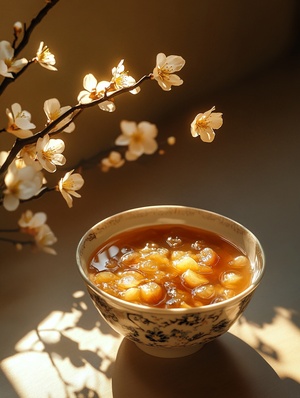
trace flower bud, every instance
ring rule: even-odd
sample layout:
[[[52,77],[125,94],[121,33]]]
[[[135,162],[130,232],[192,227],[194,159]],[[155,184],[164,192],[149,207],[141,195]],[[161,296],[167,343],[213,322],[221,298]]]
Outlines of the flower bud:
[[[14,23],[13,28],[16,35],[19,35],[23,30],[23,24],[20,22],[18,21]]]
[[[171,137],[168,137],[167,141],[169,146],[175,145],[176,141],[176,138],[173,136],[169,136]]]

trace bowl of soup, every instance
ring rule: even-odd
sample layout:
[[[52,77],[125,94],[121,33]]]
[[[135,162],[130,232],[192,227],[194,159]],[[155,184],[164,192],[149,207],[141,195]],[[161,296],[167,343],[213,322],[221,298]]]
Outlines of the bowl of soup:
[[[182,357],[196,352],[205,344],[224,334],[242,314],[249,303],[264,274],[265,262],[263,250],[259,241],[253,233],[237,222],[214,212],[191,207],[171,205],[163,205],[131,209],[111,216],[97,223],[84,234],[78,245],[76,255],[78,269],[96,309],[110,326],[121,335],[132,341],[142,350],[151,355],[169,358]]]

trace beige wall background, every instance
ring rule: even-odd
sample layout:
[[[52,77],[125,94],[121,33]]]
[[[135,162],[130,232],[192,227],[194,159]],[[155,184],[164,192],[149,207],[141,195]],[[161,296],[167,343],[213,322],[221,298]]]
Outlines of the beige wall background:
[[[27,48],[21,55],[31,59],[42,39],[56,56],[58,72],[50,72],[34,64],[23,76],[10,86],[0,100],[0,127],[6,124],[5,109],[16,101],[32,114],[32,120],[39,130],[46,123],[42,107],[45,100],[54,97],[58,98],[62,105],[74,105],[78,94],[82,87],[83,76],[90,72],[100,80],[108,80],[111,75],[111,68],[124,58],[126,67],[136,79],[153,70],[157,53],[178,54],[186,58],[186,65],[180,74],[184,81],[184,86],[165,93],[155,84],[147,82],[138,96],[127,94],[117,100],[117,111],[112,114],[105,113],[96,108],[88,110],[77,120],[75,133],[64,137],[67,147],[65,153],[70,167],[80,159],[91,156],[100,149],[109,147],[119,132],[119,124],[122,119],[141,121],[148,120],[157,124],[176,118],[179,113],[187,112],[187,118],[191,116],[193,107],[199,106],[203,110],[214,105],[219,106],[215,93],[223,89],[231,89],[244,79],[277,63],[293,49],[297,24],[297,0],[254,0],[250,1],[232,0],[181,0],[144,2],[133,0],[120,1],[86,0],[61,0],[50,12],[34,32]],[[44,4],[44,0],[33,0],[25,2],[21,0],[1,1],[0,38],[11,41],[12,37],[12,24],[18,20],[28,24]],[[12,141],[2,134],[0,138],[0,149],[8,149]]]
[[[0,99],[0,128],[6,123],[5,110],[15,101],[31,112],[33,121],[40,129],[44,124],[43,101],[56,96],[62,105],[75,104],[85,74],[91,72],[101,80],[110,77],[112,68],[124,57],[126,67],[136,79],[153,69],[157,52],[182,55],[188,62],[180,74],[185,84],[164,93],[155,82],[147,82],[138,96],[127,95],[117,100],[117,111],[110,115],[95,108],[85,111],[76,121],[76,131],[63,137],[66,143],[67,168],[104,148],[109,148],[118,134],[120,119],[147,120],[157,124],[160,136],[177,135],[177,145],[167,150],[166,156],[146,156],[120,169],[102,173],[95,167],[84,172],[85,184],[81,190],[82,198],[74,200],[74,207],[70,210],[59,193],[52,192],[40,199],[22,204],[13,215],[0,207],[0,228],[14,228],[23,210],[44,211],[48,216],[47,222],[57,237],[57,256],[31,252],[28,246],[18,253],[8,244],[0,244],[0,265],[2,269],[0,284],[0,311],[2,344],[0,359],[14,358],[18,352],[18,343],[53,312],[68,313],[74,304],[74,292],[85,289],[75,267],[75,253],[78,242],[85,231],[104,217],[129,208],[157,204],[178,204],[203,208],[223,214],[247,226],[261,241],[267,257],[266,275],[245,314],[246,322],[234,333],[242,339],[225,346],[227,371],[238,369],[236,381],[238,386],[250,386],[249,396],[259,397],[260,386],[283,396],[299,396],[299,310],[299,235],[300,213],[299,155],[300,139],[299,98],[300,94],[299,0],[180,0],[147,2],[132,0],[61,0],[34,32],[30,43],[21,56],[31,58],[42,39],[56,55],[58,72],[47,71],[37,65],[30,67],[24,76],[11,85]],[[0,0],[0,40],[12,38],[11,28],[16,19],[29,23],[43,4],[44,0]],[[214,106],[224,114],[224,123],[212,145],[191,138],[188,126],[196,113]],[[0,380],[8,397],[19,379],[29,383],[37,374],[23,356],[25,372],[12,367],[13,383],[0,374]],[[134,377],[126,386],[127,396],[148,396],[157,387],[151,378],[138,379]],[[31,383],[29,389],[41,387],[41,394],[55,393],[60,383],[50,377],[53,367],[38,369],[39,384]],[[82,357],[81,352],[66,340],[57,346],[57,354],[65,359]],[[98,317],[89,299],[85,296],[88,309],[79,326],[90,332]],[[260,366],[249,362],[249,351],[252,358],[257,352],[273,367]],[[0,134],[0,149],[8,149],[11,142],[5,134]],[[98,369],[100,356],[89,357],[90,364]],[[243,340],[253,348],[251,353],[246,345],[247,357],[241,351]],[[77,384],[78,378],[67,369],[67,379]],[[46,174],[47,178],[57,180],[65,172],[60,170],[52,176]],[[190,365],[197,368],[202,354]],[[138,386],[145,387],[146,393],[136,393]],[[22,396],[31,396],[19,384]],[[273,369],[278,373],[271,378],[267,377]],[[136,377],[141,375],[138,359]],[[283,394],[277,386],[288,387]],[[112,382],[118,384],[119,379],[115,377]]]

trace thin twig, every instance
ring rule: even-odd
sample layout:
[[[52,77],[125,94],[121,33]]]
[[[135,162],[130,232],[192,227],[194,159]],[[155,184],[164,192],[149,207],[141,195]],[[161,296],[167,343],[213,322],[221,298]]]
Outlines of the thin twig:
[[[15,228],[13,229],[0,229],[0,233],[13,233],[20,232],[20,229],[19,228]]]
[[[20,203],[24,203],[30,201],[34,199],[38,199],[44,195],[45,194],[49,192],[57,190],[56,189],[56,187],[51,187],[53,188],[48,187],[44,187],[38,194],[34,196],[29,198],[29,199],[20,200]]]
[[[47,2],[46,6],[39,12],[35,18],[33,18],[28,28],[27,29],[24,23],[24,34],[22,39],[14,51],[14,57],[16,57],[25,47],[28,43],[31,35],[33,31],[36,27],[43,19],[47,14],[60,0],[52,0]],[[18,77],[22,75],[27,68],[32,62],[29,60],[28,64],[17,73],[14,73],[14,79],[5,77],[0,85],[0,96],[8,85],[15,81]],[[14,47],[16,39],[14,39],[13,46]]]
[[[34,196],[33,196],[28,199],[26,199],[20,200],[20,203],[23,203],[34,200],[34,199],[38,199],[44,195],[45,194],[52,191],[56,191],[56,187],[51,187],[53,188],[48,187],[44,187],[39,193]],[[3,199],[1,199],[0,202],[0,206],[3,205]],[[1,229],[0,232],[2,232]]]
[[[33,245],[34,243],[35,242],[28,240],[30,241],[24,241],[16,239],[12,239],[3,237],[0,237],[0,241],[10,243],[14,245],[20,244],[21,245]]]
[[[46,6],[41,10],[35,18],[33,18],[28,28],[27,27],[22,40],[16,48],[14,54],[15,56],[19,54],[24,48],[28,43],[31,35],[36,26],[40,23],[47,14],[59,1],[60,0],[52,0],[48,2],[47,2]]]

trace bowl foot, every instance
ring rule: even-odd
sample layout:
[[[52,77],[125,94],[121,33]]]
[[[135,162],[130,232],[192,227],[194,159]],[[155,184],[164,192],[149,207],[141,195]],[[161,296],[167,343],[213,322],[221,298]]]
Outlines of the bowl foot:
[[[175,348],[168,348],[152,346],[148,346],[140,343],[135,343],[138,348],[144,352],[148,354],[156,357],[167,358],[175,358],[184,357],[193,354],[199,350],[204,346],[204,344],[200,344]]]

